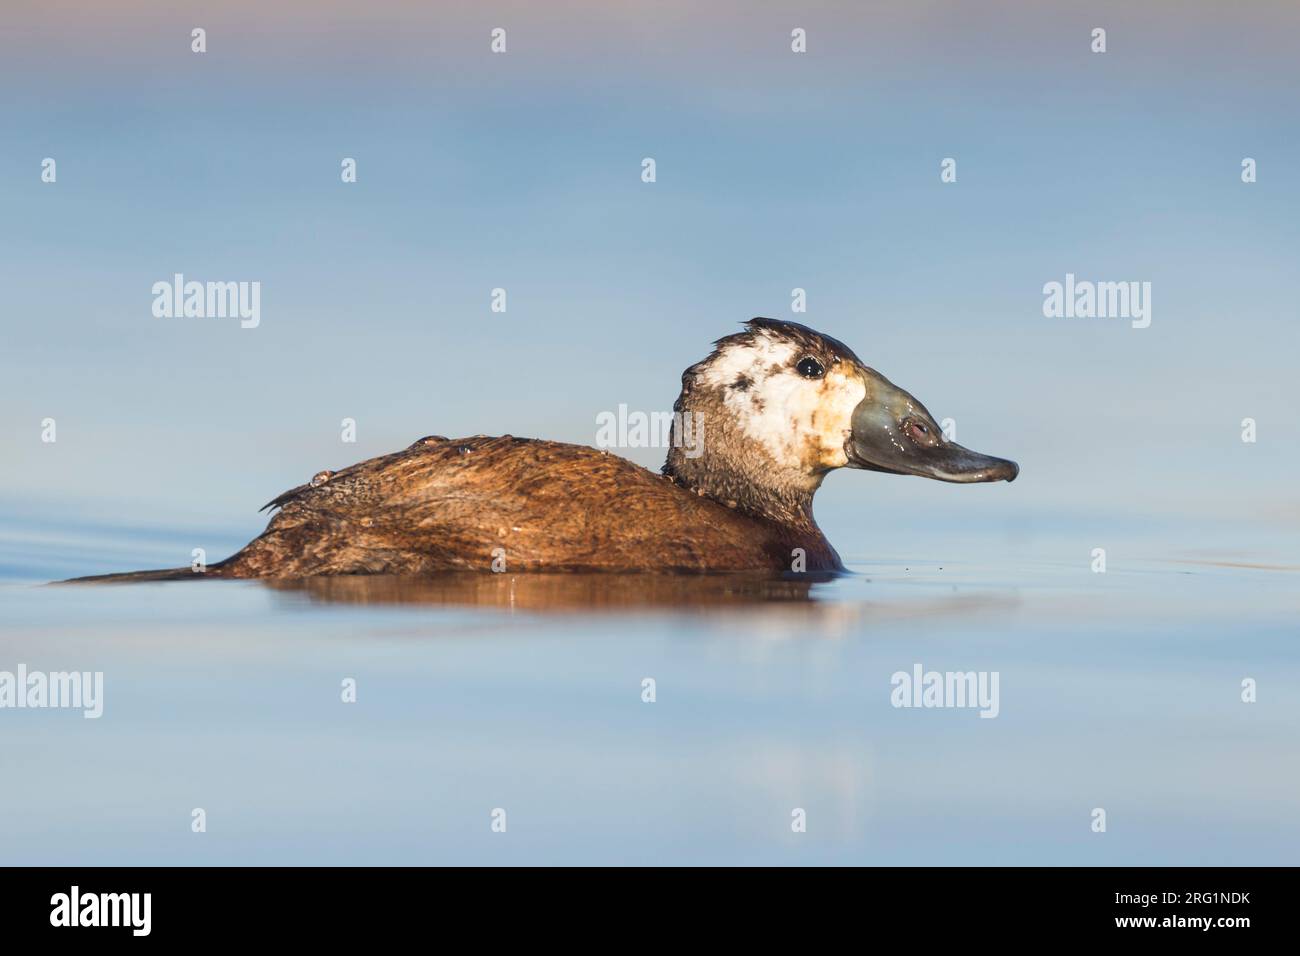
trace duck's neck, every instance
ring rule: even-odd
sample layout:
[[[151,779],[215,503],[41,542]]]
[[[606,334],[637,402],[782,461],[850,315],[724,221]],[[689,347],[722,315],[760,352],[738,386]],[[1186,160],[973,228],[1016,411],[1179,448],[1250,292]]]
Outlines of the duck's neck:
[[[774,473],[759,461],[732,458],[715,450],[690,457],[686,450],[675,445],[670,448],[662,472],[684,488],[748,515],[773,521],[798,530],[816,531],[812,510],[813,497],[821,479],[774,480]]]

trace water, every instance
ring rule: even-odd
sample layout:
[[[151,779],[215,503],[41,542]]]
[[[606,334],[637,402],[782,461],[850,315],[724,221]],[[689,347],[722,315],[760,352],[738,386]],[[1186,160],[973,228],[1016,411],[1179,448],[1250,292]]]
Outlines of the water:
[[[453,863],[1292,864],[1300,847],[1300,675],[1295,648],[1296,566],[1277,559],[1287,540],[1256,536],[1265,560],[1190,558],[1148,539],[1153,559],[1129,559],[1099,575],[1067,556],[1073,537],[1039,532],[1010,544],[949,529],[911,536],[911,555],[851,561],[853,574],[816,584],[731,578],[454,577],[435,582],[347,578],[284,587],[218,580],[129,586],[45,587],[49,577],[144,565],[193,535],[135,533],[84,523],[38,534],[13,515],[0,545],[0,669],[104,671],[104,716],[92,721],[71,710],[2,710],[0,862],[23,864]],[[998,716],[984,720],[976,710],[892,707],[891,675],[913,669],[999,672]],[[1244,678],[1257,681],[1258,703],[1241,702]],[[343,679],[357,680],[357,702],[340,701]],[[192,809],[206,811],[207,832],[191,833]],[[1107,832],[1092,832],[1093,808],[1105,808]],[[656,702],[642,702],[642,679],[655,679]],[[494,809],[506,810],[506,833],[491,831]],[[792,832],[794,809],[806,812],[807,832]]]

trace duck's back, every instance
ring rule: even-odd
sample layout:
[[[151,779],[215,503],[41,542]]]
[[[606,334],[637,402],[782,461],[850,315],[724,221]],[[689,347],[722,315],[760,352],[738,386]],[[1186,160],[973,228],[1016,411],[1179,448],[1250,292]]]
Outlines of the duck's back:
[[[793,548],[804,548],[808,571],[838,568],[838,558],[816,528],[797,530],[743,514],[688,490],[619,456],[582,446],[512,437],[461,439],[426,438],[398,453],[371,459],[289,491],[270,504],[281,508],[263,533],[233,557],[212,568],[225,577],[277,577],[363,573],[421,574],[446,570],[569,571],[706,571],[790,569]]]

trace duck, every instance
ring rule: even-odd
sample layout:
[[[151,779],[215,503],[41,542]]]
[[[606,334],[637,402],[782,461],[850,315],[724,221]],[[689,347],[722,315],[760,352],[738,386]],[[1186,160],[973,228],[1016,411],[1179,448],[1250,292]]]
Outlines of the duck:
[[[711,353],[682,372],[665,463],[657,473],[601,448],[514,436],[423,437],[404,449],[333,471],[327,470],[276,497],[262,509],[274,512],[265,530],[232,556],[201,569],[182,568],[78,578],[76,582],[215,578],[299,579],[343,575],[429,576],[445,572],[841,573],[845,566],[813,517],[813,498],[830,471],[847,468],[961,483],[1011,482],[1020,472],[1016,462],[975,452],[950,441],[921,402],[870,367],[842,342],[793,321],[759,317],[714,342]],[[683,442],[677,432],[685,420],[699,423],[694,442]]]

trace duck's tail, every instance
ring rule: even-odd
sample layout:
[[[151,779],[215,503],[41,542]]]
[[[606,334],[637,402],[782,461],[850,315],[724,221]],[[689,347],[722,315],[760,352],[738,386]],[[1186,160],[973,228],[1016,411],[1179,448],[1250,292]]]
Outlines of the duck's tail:
[[[188,566],[179,568],[150,570],[96,575],[80,577],[52,583],[61,584],[101,584],[140,583],[179,580],[193,580],[207,578],[225,577],[219,564],[208,565],[203,571],[197,571]]]

